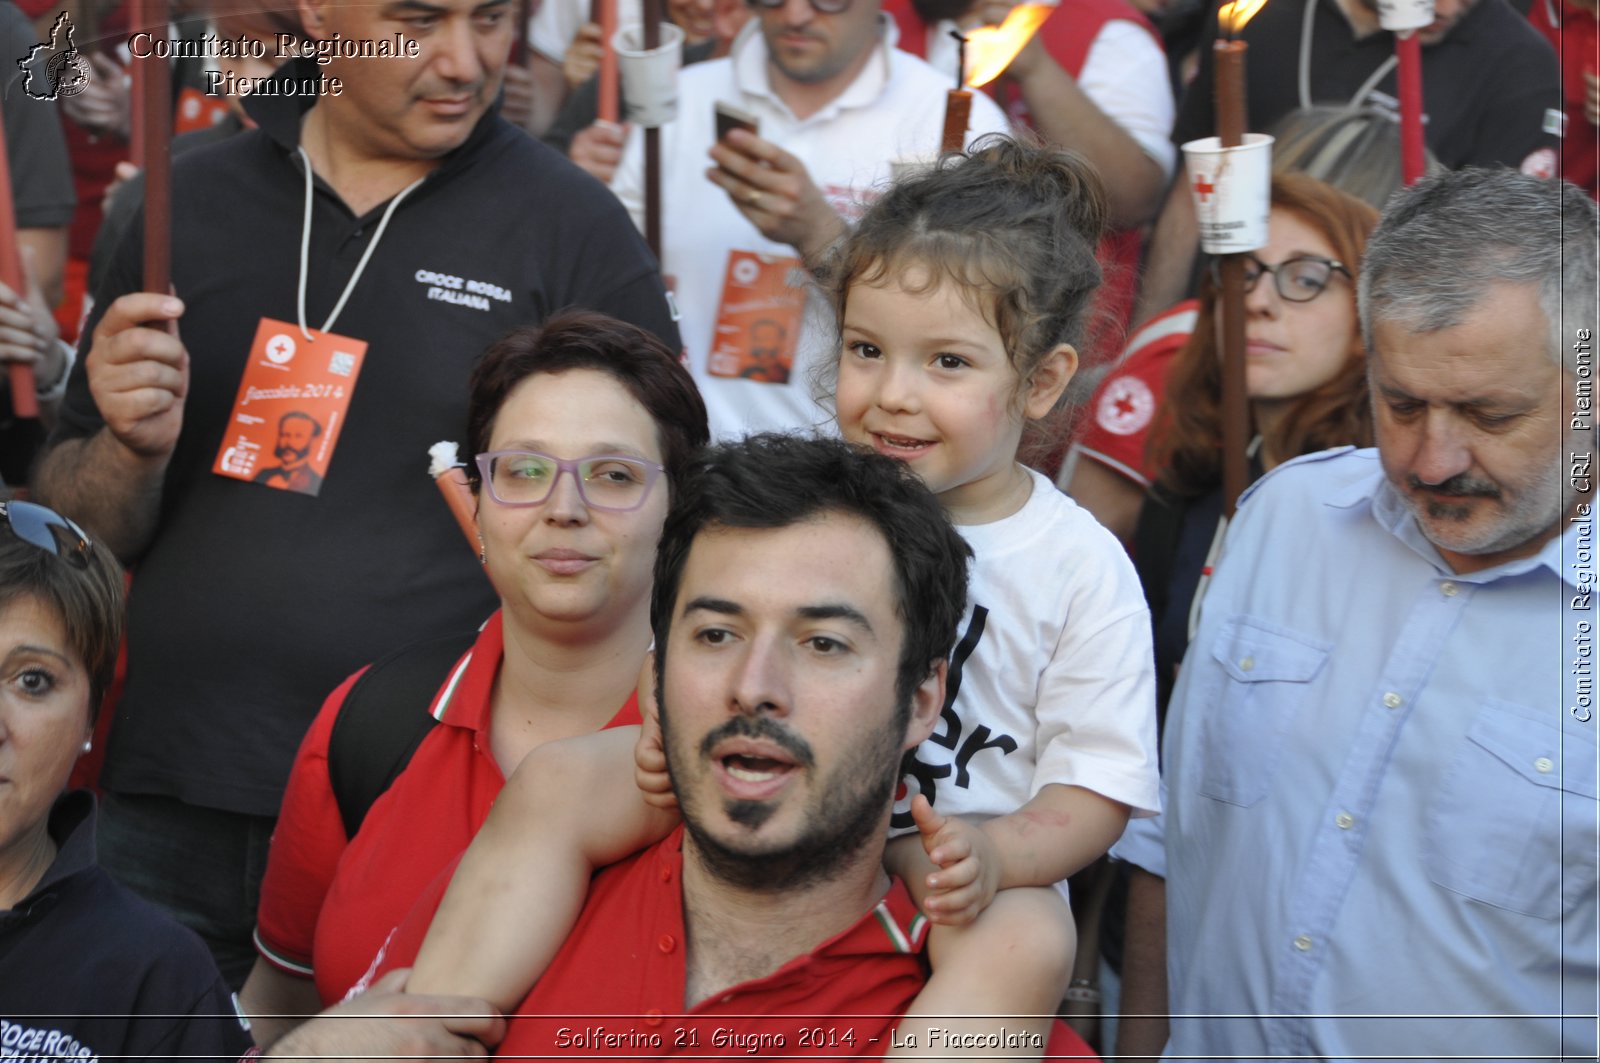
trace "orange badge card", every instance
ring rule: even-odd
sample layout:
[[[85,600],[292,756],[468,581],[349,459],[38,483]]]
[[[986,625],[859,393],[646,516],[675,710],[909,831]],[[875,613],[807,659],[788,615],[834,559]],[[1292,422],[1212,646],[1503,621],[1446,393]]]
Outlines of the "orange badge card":
[[[319,494],[333,454],[367,347],[366,342],[330,333],[312,333],[310,341],[296,324],[263,318],[258,328],[229,423],[212,471],[219,475],[315,496]]]
[[[708,365],[709,375],[780,384],[788,383],[792,370],[806,296],[806,277],[798,258],[735,250],[730,255]]]

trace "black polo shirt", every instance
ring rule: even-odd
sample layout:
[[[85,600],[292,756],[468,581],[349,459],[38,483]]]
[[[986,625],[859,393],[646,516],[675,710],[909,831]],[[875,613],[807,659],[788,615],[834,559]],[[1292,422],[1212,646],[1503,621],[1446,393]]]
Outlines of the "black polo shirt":
[[[1558,61],[1549,44],[1504,0],[1480,0],[1442,42],[1422,49],[1425,136],[1430,149],[1446,167],[1503,164],[1518,168],[1535,150],[1557,147],[1557,138],[1544,130],[1546,108],[1561,109]],[[1305,4],[1315,3],[1309,92],[1312,104],[1343,106],[1378,67],[1395,54],[1394,34],[1381,31],[1356,41],[1351,26],[1333,0],[1275,0],[1259,10],[1239,36],[1248,43],[1246,91],[1249,129],[1263,132],[1299,106],[1298,71]],[[1215,134],[1212,45],[1217,33],[1214,10],[1200,48],[1201,69],[1183,98],[1172,138],[1178,144]],[[1397,111],[1397,71],[1389,71],[1366,102],[1392,112]]]
[[[116,883],[95,863],[93,798],[84,790],[58,798],[50,814],[49,831],[59,850],[39,884],[11,910],[0,910],[0,1057],[16,1061],[76,1059],[81,1061],[139,1059],[237,1060],[251,1043],[236,1014],[230,992],[199,937]]]
[[[653,330],[676,349],[680,344],[656,265],[621,205],[600,183],[492,113],[399,206],[333,330],[369,344],[320,496],[277,490],[211,473],[260,318],[295,321],[305,183],[296,148],[305,98],[257,96],[248,109],[260,128],[192,152],[173,163],[173,284],[188,306],[179,330],[192,361],[181,437],[167,470],[156,537],[136,565],[130,607],[127,684],[113,727],[103,782],[114,792],[167,794],[191,804],[256,815],[275,815],[296,748],[325,695],[354,670],[400,644],[478,625],[497,603],[480,566],[427,473],[427,447],[440,440],[464,441],[468,372],[488,344],[509,329],[568,307],[594,308]],[[373,236],[385,204],[357,218],[328,186],[315,181],[307,302],[308,323],[320,328]],[[90,330],[109,301],[139,287],[143,220],[136,219],[98,290]],[[80,360],[69,388],[56,438],[85,437],[102,427]],[[483,282],[509,294],[464,304],[430,298],[425,271]],[[313,63],[297,60],[279,70],[279,79],[316,76]]]

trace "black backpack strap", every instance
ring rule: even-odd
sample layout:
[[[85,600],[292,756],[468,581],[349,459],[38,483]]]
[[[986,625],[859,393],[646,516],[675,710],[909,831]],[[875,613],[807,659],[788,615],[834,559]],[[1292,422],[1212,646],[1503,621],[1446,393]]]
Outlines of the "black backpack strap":
[[[456,664],[477,639],[477,631],[412,643],[376,661],[353,683],[337,715],[330,734],[328,754],[329,779],[348,838],[354,838],[369,808],[393,783],[437,721],[429,712],[435,696],[451,675]]]

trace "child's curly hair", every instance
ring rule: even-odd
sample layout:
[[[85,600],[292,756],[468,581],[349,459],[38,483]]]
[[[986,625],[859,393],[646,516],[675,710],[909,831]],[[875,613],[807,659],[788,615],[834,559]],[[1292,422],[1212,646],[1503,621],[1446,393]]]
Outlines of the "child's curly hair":
[[[1102,183],[1093,168],[1076,154],[995,134],[980,138],[967,153],[947,153],[931,168],[896,182],[872,203],[854,230],[840,243],[821,272],[820,281],[841,324],[851,287],[897,279],[903,286],[908,269],[923,270],[922,291],[952,280],[999,332],[1022,391],[1045,356],[1060,344],[1081,344],[1091,298],[1103,277],[1094,252],[1107,223]],[[837,359],[828,361],[817,381],[819,394],[832,395]]]

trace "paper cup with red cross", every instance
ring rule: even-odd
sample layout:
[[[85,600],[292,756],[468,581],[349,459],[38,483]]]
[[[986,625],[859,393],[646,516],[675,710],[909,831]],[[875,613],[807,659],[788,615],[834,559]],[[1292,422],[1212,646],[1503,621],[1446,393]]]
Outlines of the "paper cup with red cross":
[[[1185,143],[1183,147],[1202,249],[1209,254],[1229,254],[1257,250],[1266,244],[1270,203],[1271,147],[1274,138],[1264,134],[1246,134],[1242,146],[1223,148],[1218,137],[1210,137]]]

